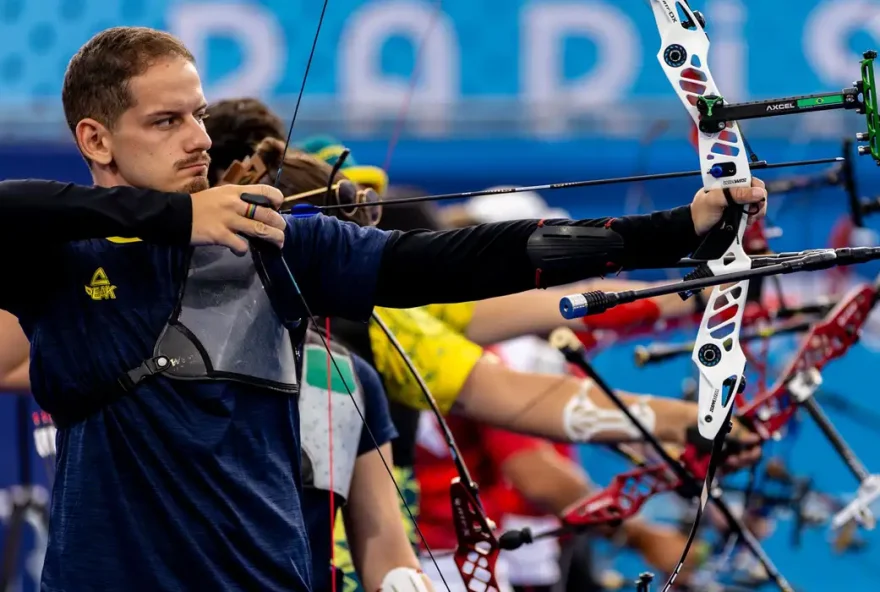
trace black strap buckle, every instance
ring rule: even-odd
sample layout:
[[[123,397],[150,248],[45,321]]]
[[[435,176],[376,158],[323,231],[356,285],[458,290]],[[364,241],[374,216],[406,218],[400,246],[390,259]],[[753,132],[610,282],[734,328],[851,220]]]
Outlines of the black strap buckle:
[[[120,377],[119,383],[124,391],[130,391],[147,377],[167,371],[171,366],[171,360],[165,356],[159,356],[146,360],[139,366],[127,372]]]

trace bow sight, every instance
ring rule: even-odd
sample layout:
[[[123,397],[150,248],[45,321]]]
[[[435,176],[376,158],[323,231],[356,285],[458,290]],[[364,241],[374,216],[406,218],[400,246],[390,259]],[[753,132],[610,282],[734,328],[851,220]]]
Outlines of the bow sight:
[[[800,113],[841,109],[854,110],[866,116],[867,131],[858,133],[855,139],[868,144],[858,147],[859,155],[870,155],[880,166],[880,142],[877,137],[877,133],[880,128],[880,117],[875,87],[874,62],[877,56],[877,51],[866,51],[861,62],[861,80],[854,82],[852,87],[835,92],[763,100],[741,103],[725,103],[723,97],[714,95],[699,96],[696,105],[701,117],[698,128],[705,134],[715,134],[727,128],[730,122]],[[719,170],[719,176],[728,176]]]

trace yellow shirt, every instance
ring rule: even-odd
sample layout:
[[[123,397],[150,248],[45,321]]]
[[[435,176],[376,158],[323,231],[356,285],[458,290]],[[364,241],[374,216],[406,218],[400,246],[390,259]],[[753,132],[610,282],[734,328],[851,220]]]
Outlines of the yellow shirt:
[[[429,311],[435,310],[459,326],[466,327],[471,315],[457,305],[443,309],[433,306],[411,309],[394,309],[376,308],[377,314],[392,332],[423,378],[444,414],[451,409],[471,371],[483,354],[483,348],[466,339],[459,330],[440,320]],[[418,409],[429,409],[417,382],[399,354],[377,324],[371,321],[369,330],[375,366],[382,378],[390,400]]]
[[[425,306],[420,308],[437,319],[443,322],[459,334],[464,335],[473,317],[476,302],[466,302],[468,303],[446,304],[434,304]]]

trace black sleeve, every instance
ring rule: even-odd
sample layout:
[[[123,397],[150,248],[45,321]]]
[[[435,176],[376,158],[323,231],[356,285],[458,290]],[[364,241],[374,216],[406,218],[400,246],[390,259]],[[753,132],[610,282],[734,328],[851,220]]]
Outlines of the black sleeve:
[[[624,239],[624,251],[622,257],[616,262],[621,269],[632,269],[658,267],[672,264],[696,250],[703,238],[696,234],[689,205],[656,212],[649,214],[607,219],[604,223],[607,227],[619,234]]]
[[[192,207],[190,195],[182,193],[169,193],[130,187],[103,188],[40,180],[0,181],[0,246],[29,247],[37,241],[43,244],[47,241],[55,243],[112,236],[137,237],[147,241],[175,245],[189,245],[192,229]]]
[[[435,303],[463,302],[500,296],[533,289],[566,284],[620,270],[654,266],[675,261],[693,252],[700,240],[694,229],[689,206],[647,215],[583,220],[523,220],[479,225],[455,230],[436,232],[425,231],[393,232],[384,250],[379,274],[375,303],[379,306],[403,308]],[[547,265],[536,265],[530,239],[548,229],[563,231],[589,229],[587,242],[558,241],[542,259]]]

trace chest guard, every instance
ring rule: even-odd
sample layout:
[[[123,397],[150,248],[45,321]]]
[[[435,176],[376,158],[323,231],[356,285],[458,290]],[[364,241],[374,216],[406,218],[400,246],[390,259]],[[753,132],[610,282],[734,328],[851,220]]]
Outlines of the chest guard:
[[[247,256],[238,257],[227,248],[218,246],[195,247],[177,307],[160,335],[154,350],[153,358],[145,363],[147,373],[161,372],[167,378],[187,380],[223,379],[247,383],[287,393],[296,393],[298,389],[297,371],[298,365],[296,344],[302,337],[299,321],[284,321],[276,312],[259,252],[252,249]],[[138,376],[132,376],[133,382],[138,382]]]
[[[307,334],[303,357],[302,383],[300,387],[299,403],[301,434],[303,485],[307,487],[328,491],[332,491],[344,499],[348,498],[355,463],[357,459],[363,423],[358,408],[365,416],[367,412],[363,389],[356,375],[353,359],[347,350],[330,342],[331,349],[336,365],[331,361],[319,337],[311,329]],[[349,396],[346,384],[357,403],[357,408]]]
[[[124,373],[116,382],[90,391],[77,398],[75,405],[62,405],[51,411],[56,424],[61,429],[83,420],[132,391],[138,384],[156,374],[177,380],[230,380],[273,390],[288,396],[298,394],[299,353],[307,323],[280,317],[278,312],[286,309],[279,304],[290,300],[288,294],[277,294],[266,272],[266,256],[260,248],[251,248],[247,255],[238,257],[225,247],[205,246],[193,248],[176,306],[155,344],[152,356],[137,367]]]

